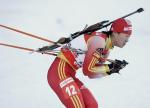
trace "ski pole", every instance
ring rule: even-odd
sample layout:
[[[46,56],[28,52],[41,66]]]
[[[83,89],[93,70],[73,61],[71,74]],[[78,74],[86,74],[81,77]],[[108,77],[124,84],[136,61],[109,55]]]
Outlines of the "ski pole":
[[[35,35],[22,31],[8,26],[4,25],[1,25],[0,23],[0,27],[10,30],[23,34],[30,37],[42,40],[50,43],[54,44],[55,42],[45,38]]]
[[[0,43],[1,46],[5,46],[9,47],[23,50],[28,51],[40,53],[45,54],[56,56],[57,56],[57,54],[50,52],[39,52],[34,50],[34,49],[22,47],[20,46],[8,44],[4,43]]]

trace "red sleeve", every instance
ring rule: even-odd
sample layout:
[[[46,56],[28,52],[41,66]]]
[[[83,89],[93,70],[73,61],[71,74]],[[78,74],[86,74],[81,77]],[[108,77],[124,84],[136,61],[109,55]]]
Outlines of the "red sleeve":
[[[104,47],[105,49],[105,40],[102,38],[97,36],[93,36],[92,39],[91,38],[88,42],[88,50],[85,56],[84,62],[83,65],[83,71],[84,75],[88,76],[90,78],[94,78],[106,76],[107,74],[106,72],[110,71],[109,70],[108,65],[104,64],[102,64],[98,66],[97,64],[99,60],[104,59],[102,58]]]

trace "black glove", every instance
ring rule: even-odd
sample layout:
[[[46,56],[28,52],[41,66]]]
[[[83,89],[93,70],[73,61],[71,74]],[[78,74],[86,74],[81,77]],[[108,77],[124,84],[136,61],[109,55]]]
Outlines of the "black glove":
[[[109,75],[111,75],[113,73],[119,73],[120,69],[120,66],[114,63],[110,63],[112,64],[108,64],[108,66],[110,70],[110,71],[106,73]]]
[[[127,61],[123,60],[124,61],[118,60],[116,58],[115,63],[115,64],[119,66],[118,68],[121,69],[125,67],[128,63]]]
[[[106,73],[109,74],[109,75],[113,73],[119,73],[119,71],[125,67],[128,63],[124,60],[123,61],[117,60],[116,60],[110,64],[108,64],[108,66],[110,70],[110,71]]]

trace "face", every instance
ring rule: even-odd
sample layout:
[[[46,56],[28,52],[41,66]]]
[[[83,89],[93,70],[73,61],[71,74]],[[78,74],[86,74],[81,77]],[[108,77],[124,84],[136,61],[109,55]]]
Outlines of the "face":
[[[121,48],[124,47],[129,40],[129,36],[130,37],[128,34],[122,33],[115,33],[114,36],[114,45]]]

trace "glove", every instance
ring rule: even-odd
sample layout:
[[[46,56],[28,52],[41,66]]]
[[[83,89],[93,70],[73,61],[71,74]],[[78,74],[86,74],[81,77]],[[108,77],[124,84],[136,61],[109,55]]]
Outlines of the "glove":
[[[106,73],[109,74],[109,75],[113,73],[119,73],[119,71],[125,67],[128,63],[124,60],[123,61],[117,60],[116,60],[110,64],[108,64],[108,66],[110,70],[110,71]]]
[[[119,73],[120,69],[121,69],[120,66],[115,63],[110,63],[112,64],[108,64],[108,66],[110,70],[110,71],[106,73],[109,75],[111,75],[113,73]]]
[[[127,61],[123,60],[124,61],[118,60],[116,58],[115,62],[119,67],[121,69],[125,67],[128,63]]]

